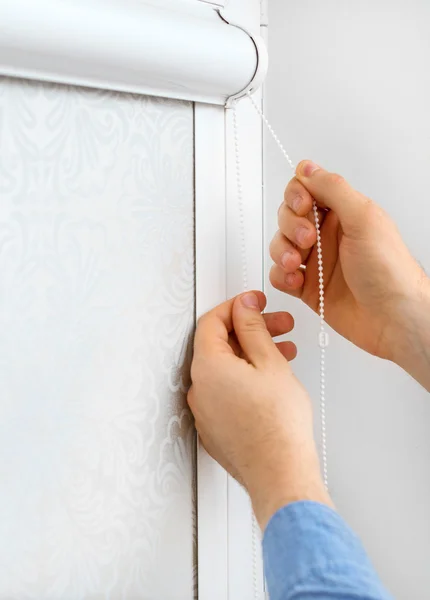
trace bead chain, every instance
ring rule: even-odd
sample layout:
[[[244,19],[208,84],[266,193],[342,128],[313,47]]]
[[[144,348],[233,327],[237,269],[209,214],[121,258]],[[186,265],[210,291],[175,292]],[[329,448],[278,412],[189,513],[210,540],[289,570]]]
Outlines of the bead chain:
[[[242,185],[239,140],[239,133],[237,121],[237,116],[236,105],[233,106],[233,121],[234,143],[235,153],[237,201],[239,215],[240,247],[242,266],[243,291],[248,290],[248,269],[246,253],[246,242],[244,210],[243,195],[243,189]]]
[[[328,334],[325,330],[325,318],[324,277],[321,238],[320,223],[317,205],[315,201],[313,203],[313,211],[317,236],[317,253],[319,280],[319,302],[320,330],[318,338],[320,349],[320,408],[321,430],[321,445],[322,461],[323,481],[326,490],[328,490],[327,448],[326,413],[325,382],[325,352],[329,341]]]
[[[328,490],[327,447],[326,414],[325,379],[325,352],[329,342],[328,334],[325,329],[325,312],[324,277],[320,221],[316,202],[313,201],[313,212],[317,236],[316,248],[317,252],[319,291],[319,303],[320,329],[318,339],[320,350],[320,402],[322,466],[324,486]],[[236,102],[232,109],[233,119],[234,145],[236,172],[237,200],[239,216],[240,244],[242,267],[243,291],[248,290],[248,269],[246,251],[245,212],[244,208],[239,143],[239,133],[237,119]],[[291,168],[295,173],[295,166],[266,117],[249,92],[247,95],[254,108],[262,120]],[[257,541],[257,525],[254,515],[252,521],[252,551],[254,600],[258,600],[259,596],[257,573],[258,546]]]
[[[246,252],[246,240],[244,210],[242,181],[241,174],[240,152],[239,145],[239,133],[237,121],[237,117],[236,104],[234,104],[232,113],[233,117],[233,126],[236,173],[237,199],[238,211],[239,215],[240,247],[242,267],[242,286],[244,291],[248,291],[248,268]],[[252,550],[253,584],[253,592],[254,600],[259,600],[259,593],[257,573],[258,559],[258,545],[257,540],[258,536],[256,520],[254,514],[252,514]]]
[[[325,329],[325,307],[324,284],[324,276],[321,237],[320,221],[316,202],[314,200],[313,205],[313,211],[317,236],[317,240],[316,244],[318,267],[319,281],[319,303],[320,329],[318,337],[318,342],[320,349],[320,407],[321,429],[321,443],[322,465],[323,479],[325,488],[328,489],[327,448],[326,411],[325,384],[325,354],[329,341],[328,334]],[[247,95],[253,106],[267,128],[294,173],[295,173],[295,166],[275,132],[261,109],[255,101],[250,92]]]

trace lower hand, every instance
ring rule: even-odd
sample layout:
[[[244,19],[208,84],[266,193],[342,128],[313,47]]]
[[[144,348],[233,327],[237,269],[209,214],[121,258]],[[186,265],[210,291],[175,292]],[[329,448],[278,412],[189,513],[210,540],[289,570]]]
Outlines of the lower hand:
[[[290,342],[273,343],[272,336],[277,336],[290,331],[293,325],[292,317],[287,313],[261,314],[266,302],[262,292],[250,292],[222,304],[200,319],[196,332],[194,357],[191,371],[192,383],[188,399],[202,443],[211,456],[246,487],[251,497],[256,515],[262,530],[276,510],[293,501],[310,500],[331,504],[322,482],[313,434],[312,409],[308,394],[293,374],[288,361],[295,357],[295,346]]]

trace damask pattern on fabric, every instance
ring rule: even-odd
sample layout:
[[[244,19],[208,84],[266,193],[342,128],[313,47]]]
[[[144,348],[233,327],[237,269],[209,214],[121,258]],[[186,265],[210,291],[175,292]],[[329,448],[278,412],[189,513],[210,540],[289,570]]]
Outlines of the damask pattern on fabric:
[[[189,384],[190,340],[194,327],[193,106],[189,103],[3,78],[0,87],[0,600],[191,600],[195,593],[195,438],[191,417],[185,406],[185,394]]]

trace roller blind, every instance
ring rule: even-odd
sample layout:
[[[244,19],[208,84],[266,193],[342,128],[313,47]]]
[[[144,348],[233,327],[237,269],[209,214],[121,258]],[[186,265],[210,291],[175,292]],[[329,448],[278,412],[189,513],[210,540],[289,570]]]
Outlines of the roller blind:
[[[195,592],[195,466],[194,429],[184,401],[189,381],[190,341],[194,325],[193,140],[193,108],[192,103],[4,78],[0,82],[0,472],[0,599],[117,599],[192,600]]]

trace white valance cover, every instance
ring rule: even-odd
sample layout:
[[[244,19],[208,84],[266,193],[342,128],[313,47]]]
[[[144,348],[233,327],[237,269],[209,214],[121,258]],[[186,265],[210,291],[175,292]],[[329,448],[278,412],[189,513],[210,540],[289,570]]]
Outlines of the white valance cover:
[[[252,80],[257,64],[257,53],[253,41],[244,31],[225,22],[219,15],[216,6],[203,2],[192,1],[172,2],[168,0],[123,0],[84,0],[16,0],[9,2],[3,0],[0,4],[0,74],[56,82],[218,104],[224,104],[226,98],[242,90]]]

